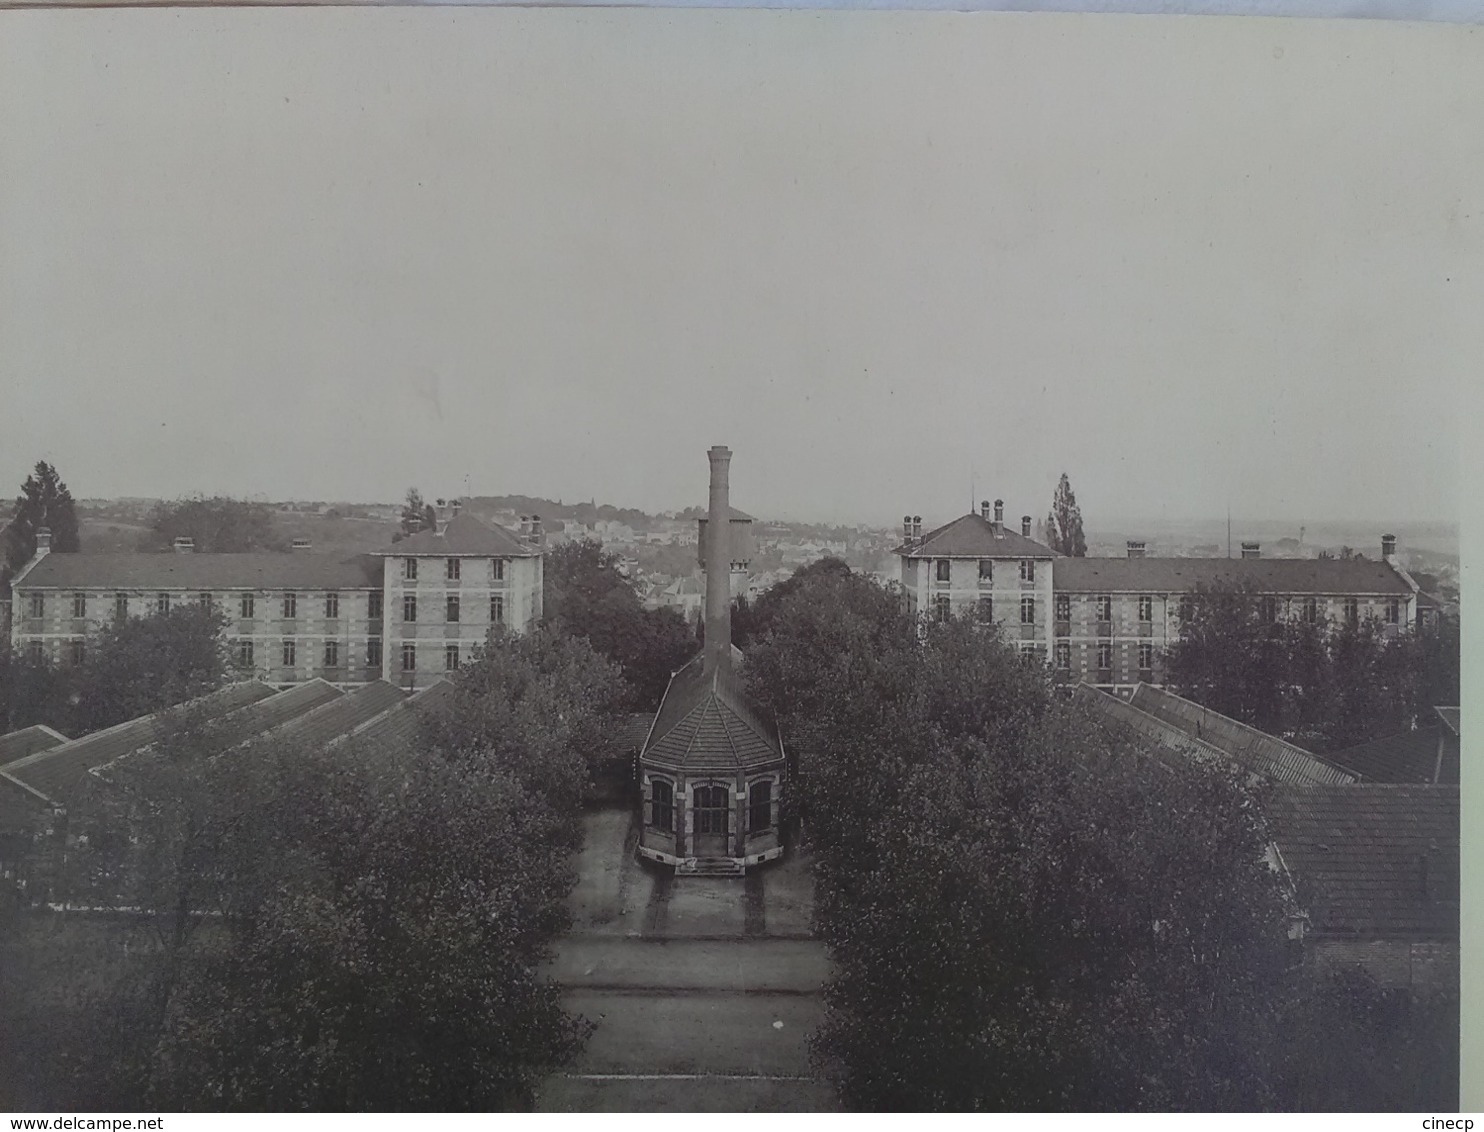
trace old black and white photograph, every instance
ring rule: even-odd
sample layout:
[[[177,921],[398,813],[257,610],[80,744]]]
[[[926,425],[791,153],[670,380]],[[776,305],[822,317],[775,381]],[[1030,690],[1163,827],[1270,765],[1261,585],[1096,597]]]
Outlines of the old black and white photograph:
[[[1462,555],[1484,312],[1484,44],[1464,5],[1233,17],[1193,2],[1176,11],[920,11],[463,5],[0,7],[0,1110],[42,1119],[9,1128],[196,1128],[206,1113],[670,1113],[1459,1113],[1484,1107],[1468,1037],[1471,899],[1463,815]],[[58,1123],[66,1114],[124,1114],[134,1125]]]

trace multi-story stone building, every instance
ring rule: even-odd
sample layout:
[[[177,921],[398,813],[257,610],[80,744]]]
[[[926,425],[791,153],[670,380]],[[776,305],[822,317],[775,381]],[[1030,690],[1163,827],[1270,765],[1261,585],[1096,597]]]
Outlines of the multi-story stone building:
[[[319,678],[343,687],[384,679],[411,690],[427,687],[468,658],[496,624],[521,632],[540,618],[543,580],[540,519],[525,519],[519,535],[460,512],[456,503],[439,516],[436,525],[372,554],[336,555],[317,553],[301,542],[289,553],[196,554],[190,539],[177,540],[175,553],[51,554],[49,533],[39,532],[37,553],[12,581],[11,647],[20,655],[63,663],[81,663],[91,635],[105,622],[146,615],[189,602],[209,602],[226,617],[230,656],[244,673],[281,687]]]
[[[1053,562],[1056,552],[1031,537],[1031,518],[1022,516],[1020,533],[1005,528],[1002,501],[996,501],[992,515],[987,500],[978,514],[970,513],[923,535],[920,516],[904,518],[902,543],[896,552],[901,558],[901,579],[910,611],[938,622],[954,616],[972,616],[983,622],[997,624],[1007,640],[1019,642],[1019,648],[1047,657],[1052,636]]]
[[[1020,536],[1004,528],[1002,502],[996,501],[992,517],[988,505],[923,535],[920,517],[905,518],[902,543],[897,549],[908,608],[933,621],[966,615],[997,624],[1006,639],[1039,653],[1066,677],[1126,696],[1139,684],[1163,684],[1163,654],[1178,638],[1185,605],[1196,588],[1231,584],[1252,589],[1270,619],[1301,619],[1338,625],[1374,619],[1389,633],[1417,624],[1422,596],[1416,582],[1398,565],[1395,537],[1383,536],[1381,559],[1264,559],[1258,542],[1243,543],[1241,559],[1147,558],[1143,542],[1129,542],[1126,557],[1063,557],[1030,538],[1031,518],[1022,517]]]

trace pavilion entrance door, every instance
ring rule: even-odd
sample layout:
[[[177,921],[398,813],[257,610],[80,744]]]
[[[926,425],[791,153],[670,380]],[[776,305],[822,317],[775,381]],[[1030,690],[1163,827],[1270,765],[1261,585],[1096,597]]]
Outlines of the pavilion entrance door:
[[[699,785],[693,788],[693,854],[698,857],[730,855],[730,796],[727,787],[718,785]]]

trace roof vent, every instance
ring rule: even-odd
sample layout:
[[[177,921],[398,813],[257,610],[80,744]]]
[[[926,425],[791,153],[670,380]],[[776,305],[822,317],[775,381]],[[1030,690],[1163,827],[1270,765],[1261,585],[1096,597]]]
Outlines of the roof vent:
[[[1128,540],[1126,544],[1127,557],[1131,559],[1146,557],[1146,542],[1139,540]]]
[[[175,553],[189,554],[194,552],[194,541],[192,537],[188,536],[178,536],[173,541],[173,548]]]
[[[303,552],[312,549],[312,541],[306,537],[297,537],[292,540],[291,546],[291,550],[295,552]]]
[[[1246,559],[1257,559],[1261,557],[1261,543],[1255,542],[1243,542],[1241,545],[1241,558]]]

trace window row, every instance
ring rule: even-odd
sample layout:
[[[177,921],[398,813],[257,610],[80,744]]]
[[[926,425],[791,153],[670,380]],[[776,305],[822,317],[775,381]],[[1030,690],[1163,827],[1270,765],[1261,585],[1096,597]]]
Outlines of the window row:
[[[444,570],[443,575],[446,580],[454,581],[461,580],[464,559],[456,557],[449,557],[444,560]],[[409,581],[416,581],[419,577],[419,558],[409,557],[403,560],[403,579]],[[503,581],[506,575],[506,559],[492,559],[488,561],[490,566],[489,577],[491,581]],[[469,561],[480,561],[478,558]]]
[[[252,667],[258,662],[254,640],[241,639],[235,642],[234,655],[239,666]],[[341,666],[341,642],[332,640],[323,642],[321,667],[329,670]],[[286,639],[281,642],[281,667],[292,668],[299,664],[299,641]],[[372,638],[366,642],[365,667],[380,669],[383,655],[381,639]],[[417,671],[417,646],[409,643],[401,645],[400,666],[403,672]],[[444,668],[450,672],[461,668],[461,648],[456,643],[444,646]],[[40,642],[31,642],[36,646],[39,660]],[[80,650],[83,642],[71,642]],[[76,662],[81,663],[80,651]]]
[[[463,618],[463,604],[459,595],[448,595],[445,600],[443,621],[447,623],[459,623]],[[505,624],[505,600],[503,595],[496,594],[489,597],[489,622],[493,624]],[[403,596],[402,617],[403,622],[415,622],[419,621],[418,610],[418,599],[416,595],[408,594]]]
[[[942,582],[951,582],[952,559],[935,559],[935,581]],[[979,559],[978,564],[978,578],[981,583],[992,583],[994,575],[994,559]],[[1019,579],[1023,582],[1034,582],[1036,577],[1036,560],[1019,560]]]
[[[1055,644],[1054,663],[1057,670],[1068,671],[1072,668],[1071,643],[1066,641],[1060,641]],[[1096,666],[1098,670],[1107,671],[1113,669],[1113,646],[1111,641],[1101,641],[1097,643]],[[1141,642],[1138,646],[1138,668],[1140,672],[1152,672],[1154,664],[1154,650],[1151,642]]]
[[[942,624],[950,621],[953,615],[951,597],[945,593],[935,596],[934,605],[934,619]],[[980,596],[977,601],[975,616],[981,622],[988,623],[994,620],[994,605],[993,598],[989,596]],[[1027,596],[1020,599],[1020,623],[1026,625],[1034,625],[1036,620],[1036,598]]]
[[[693,833],[709,835],[727,835],[731,826],[731,796],[728,787],[719,785],[697,785],[692,790]],[[761,833],[774,827],[772,780],[753,783],[747,794],[747,833]],[[669,833],[675,832],[676,818],[675,790],[671,781],[653,778],[650,791],[650,825],[658,830]]]
[[[145,600],[150,613],[167,614],[180,596],[164,590]],[[257,613],[257,593],[236,594],[236,606],[240,619],[254,619]],[[281,617],[285,619],[297,619],[301,594],[287,591],[279,597]],[[320,595],[324,618],[334,620],[340,618],[340,595],[337,591]],[[79,591],[71,595],[71,617],[78,619],[88,618],[89,595]],[[121,621],[129,616],[130,594],[122,592],[113,594],[113,615]],[[45,617],[47,595],[38,593],[29,596],[28,614],[34,618]],[[368,594],[368,616],[373,619],[381,618],[382,610],[382,595],[379,590]],[[217,604],[214,594],[200,591],[193,599],[199,605],[215,608]]]

